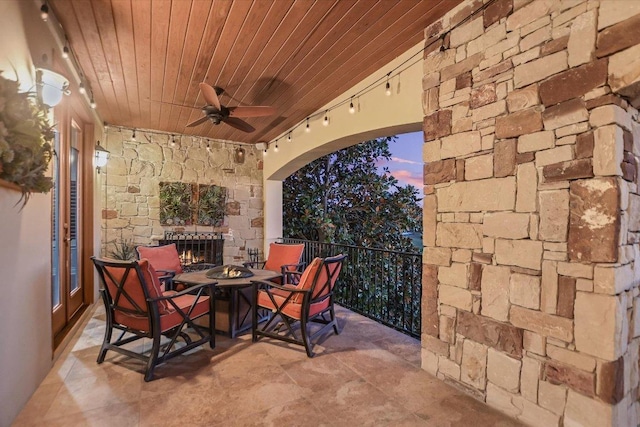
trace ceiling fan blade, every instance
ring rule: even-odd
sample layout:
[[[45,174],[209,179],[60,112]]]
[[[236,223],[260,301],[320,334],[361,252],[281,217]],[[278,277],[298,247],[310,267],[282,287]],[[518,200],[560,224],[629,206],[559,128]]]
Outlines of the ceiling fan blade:
[[[215,89],[211,86],[203,82],[200,82],[199,86],[204,98],[208,104],[214,107],[219,110],[221,109],[221,105],[217,94]]]
[[[229,115],[232,117],[260,117],[274,115],[276,112],[275,108],[270,106],[237,106],[235,107],[228,107],[229,111],[230,111]]]
[[[222,120],[222,121],[239,130],[249,133],[255,131],[255,128],[241,119],[233,117],[228,117]]]
[[[194,127],[199,125],[203,123],[208,120],[208,117],[205,116],[190,123],[185,126],[188,127]]]

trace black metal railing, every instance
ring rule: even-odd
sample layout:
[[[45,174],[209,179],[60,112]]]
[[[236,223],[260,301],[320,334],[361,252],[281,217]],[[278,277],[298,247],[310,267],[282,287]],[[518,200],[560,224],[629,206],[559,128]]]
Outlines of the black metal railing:
[[[349,309],[416,338],[420,338],[421,324],[421,295],[422,255],[418,253],[411,253],[361,247],[288,238],[284,238],[282,243],[305,243],[302,261],[308,264],[315,257],[325,257],[340,254],[347,254],[346,260],[336,286],[336,302]]]

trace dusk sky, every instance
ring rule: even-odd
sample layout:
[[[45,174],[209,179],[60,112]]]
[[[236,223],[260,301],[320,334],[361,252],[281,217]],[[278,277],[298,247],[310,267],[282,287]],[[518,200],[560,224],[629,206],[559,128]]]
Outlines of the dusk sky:
[[[404,186],[411,184],[419,190],[419,194],[422,195],[423,181],[423,163],[422,158],[423,136],[423,132],[416,132],[399,135],[395,142],[391,142],[389,146],[392,156],[391,161],[379,162],[378,167],[388,167],[391,174]]]

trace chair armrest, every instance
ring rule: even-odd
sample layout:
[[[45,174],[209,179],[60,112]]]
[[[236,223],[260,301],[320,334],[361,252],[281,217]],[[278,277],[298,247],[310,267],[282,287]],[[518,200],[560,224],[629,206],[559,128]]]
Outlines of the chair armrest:
[[[211,296],[215,290],[215,283],[204,283],[188,287],[185,289],[175,293],[168,295],[159,296],[154,298],[149,298],[148,301],[153,302],[164,300],[168,300],[184,295],[191,294],[191,295],[197,292],[202,288],[209,288],[210,294]]]
[[[279,285],[272,282],[261,280],[251,280],[256,290],[266,288],[273,288],[289,292],[306,294],[304,293],[309,293],[312,291],[309,289],[298,289],[289,285]]]
[[[290,284],[297,285],[305,267],[307,263],[301,262],[303,263],[283,265],[281,269],[283,280],[283,284]],[[297,267],[297,270],[288,270],[287,267]]]
[[[243,265],[245,268],[249,268],[264,269],[264,267],[266,263],[266,261],[247,261],[249,262],[244,262]]]

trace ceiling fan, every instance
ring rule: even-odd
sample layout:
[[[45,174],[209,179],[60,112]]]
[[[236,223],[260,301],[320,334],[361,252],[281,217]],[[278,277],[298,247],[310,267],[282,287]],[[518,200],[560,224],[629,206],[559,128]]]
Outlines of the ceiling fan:
[[[255,128],[238,117],[262,117],[275,114],[275,109],[270,106],[234,106],[226,107],[220,103],[219,97],[224,91],[222,88],[201,82],[199,86],[204,98],[207,103],[202,109],[204,116],[186,125],[188,127],[195,127],[209,120],[213,123],[217,125],[223,122],[241,131],[249,133],[255,131]]]

